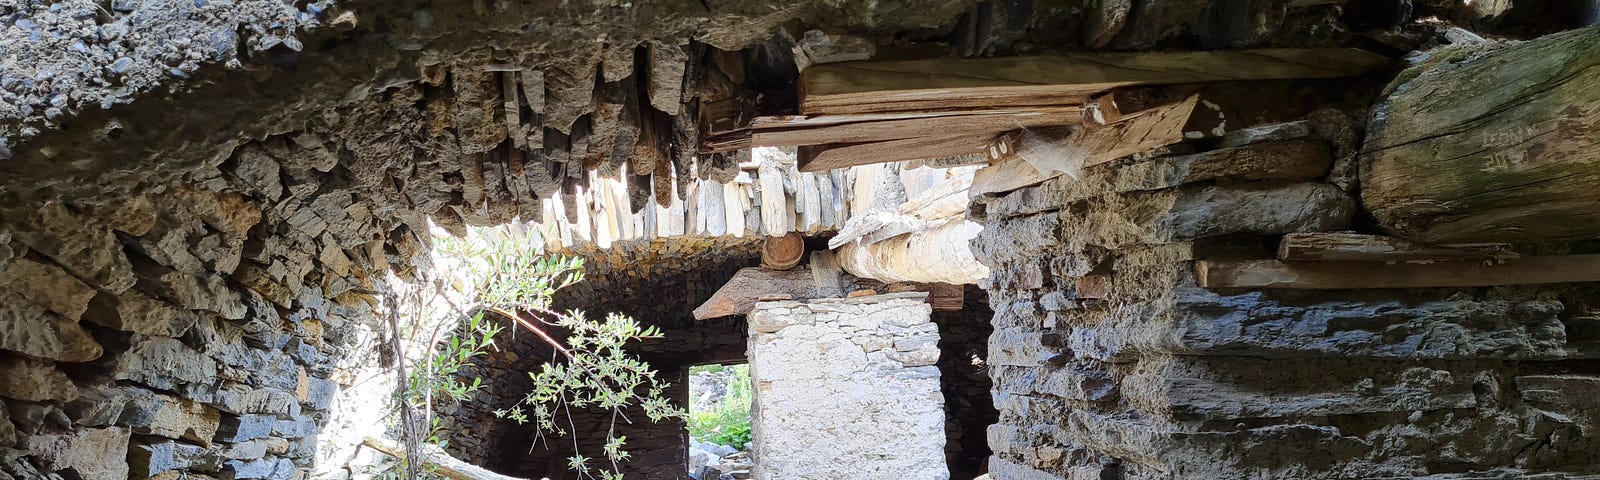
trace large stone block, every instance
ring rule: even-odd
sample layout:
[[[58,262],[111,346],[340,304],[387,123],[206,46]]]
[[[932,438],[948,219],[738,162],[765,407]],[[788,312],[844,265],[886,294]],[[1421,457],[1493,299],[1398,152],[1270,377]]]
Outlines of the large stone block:
[[[87,362],[101,357],[102,347],[77,322],[59,317],[30,300],[12,292],[0,290],[0,348],[36,357],[66,362]]]
[[[54,312],[66,320],[77,320],[82,317],[91,299],[95,297],[95,290],[59,267],[25,258],[19,258],[0,270],[0,284],[28,299]]]
[[[0,358],[0,396],[21,400],[41,402],[51,401],[68,402],[78,398],[78,387],[50,362],[7,356]]]
[[[48,203],[28,219],[15,231],[16,239],[49,258],[79,278],[113,293],[119,293],[133,286],[135,280],[130,262],[123,252],[120,243],[110,229],[93,223],[87,218],[58,203]]]
[[[175,339],[163,337],[143,337],[118,359],[112,375],[119,380],[132,380],[162,390],[176,390],[183,385],[212,385],[216,382],[218,371],[217,363],[209,357]]]
[[[223,442],[240,442],[265,438],[272,435],[275,427],[279,421],[275,416],[267,415],[228,415],[223,417],[216,434],[216,440]]]
[[[126,460],[130,436],[129,429],[118,427],[86,429],[70,433],[29,436],[22,447],[37,458],[44,470],[54,472],[71,471],[72,478],[95,479],[120,479],[129,477],[129,467]]]
[[[102,294],[95,298],[84,320],[120,330],[153,336],[180,337],[196,324],[199,318],[198,314],[131,290],[118,295]]]
[[[218,430],[221,414],[214,408],[189,400],[170,397],[163,395],[152,395],[132,398],[123,415],[122,421],[136,433],[190,441],[206,446],[211,444]]]

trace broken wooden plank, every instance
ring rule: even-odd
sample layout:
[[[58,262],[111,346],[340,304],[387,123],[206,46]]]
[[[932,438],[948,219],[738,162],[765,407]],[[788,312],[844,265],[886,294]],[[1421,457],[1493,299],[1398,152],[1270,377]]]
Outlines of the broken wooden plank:
[[[1081,103],[1091,95],[1124,86],[1246,80],[1349,77],[1375,72],[1392,64],[1388,58],[1358,49],[1329,48],[1289,49],[1230,51],[1114,53],[1085,52],[1051,56],[861,62],[821,65],[806,70],[802,75],[802,114],[826,114],[988,107],[996,105],[1063,105]]]
[[[1460,287],[1468,287],[1600,281],[1600,254],[1527,257],[1499,263],[1464,261],[1444,261],[1426,264],[1412,263],[1344,262],[1290,262],[1275,260],[1237,261],[1197,261],[1195,265],[1197,285],[1204,288],[1353,289]]]
[[[766,269],[773,270],[787,270],[796,266],[804,259],[806,250],[803,237],[797,232],[791,232],[785,235],[776,237],[770,236],[765,238],[761,253],[761,266]]]
[[[798,163],[801,172],[817,172],[870,164],[944,157],[981,153],[994,138],[994,134],[951,137],[937,136],[852,144],[818,145],[798,147]]]
[[[1406,261],[1459,260],[1510,260],[1519,256],[1509,250],[1508,244],[1477,244],[1444,246],[1424,244],[1390,236],[1349,233],[1292,233],[1284,236],[1279,246],[1278,259],[1289,261],[1357,261],[1380,262]]]

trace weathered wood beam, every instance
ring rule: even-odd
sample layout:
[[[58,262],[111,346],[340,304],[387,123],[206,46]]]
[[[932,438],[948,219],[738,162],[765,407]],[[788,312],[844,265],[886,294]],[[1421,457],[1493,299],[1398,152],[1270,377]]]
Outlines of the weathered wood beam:
[[[1388,91],[1394,92],[1373,110],[1374,121],[1362,149],[1360,168],[1363,202],[1385,229],[1396,235],[1427,243],[1520,242],[1583,239],[1600,235],[1600,188],[1600,108],[1600,26],[1546,36],[1485,52],[1462,49],[1441,50],[1402,73]]]
[[[981,153],[994,138],[995,134],[951,137],[936,136],[851,144],[818,145],[798,147],[798,169],[803,172],[817,172],[870,164],[957,156]]]
[[[831,114],[959,108],[982,108],[997,105],[1061,105],[1080,104],[1090,96],[1114,88],[1137,85],[1194,83],[1216,81],[1346,77],[1371,73],[1389,66],[1390,59],[1359,49],[1266,49],[1242,51],[1123,53],[1078,53],[1050,56],[839,63],[813,67],[802,73],[802,114]]]
[[[1600,281],[1600,254],[1525,257],[1500,263],[1444,261],[1429,264],[1364,262],[1289,262],[1274,260],[1242,261],[1196,261],[1197,286],[1205,288],[1349,289],[1460,287],[1467,287]]]
[[[761,266],[766,269],[773,270],[787,270],[799,265],[804,258],[806,251],[804,239],[799,232],[791,232],[781,236],[769,236],[765,238],[761,252]]]
[[[841,268],[853,275],[885,282],[915,282],[961,284],[973,284],[986,277],[989,272],[987,267],[977,261],[968,243],[982,230],[982,225],[969,221],[957,219],[927,229],[882,240],[875,243],[850,242],[840,247],[837,252]]]
[[[1026,108],[948,112],[944,114],[914,118],[859,121],[832,124],[753,129],[750,143],[755,146],[795,146],[852,143],[940,136],[994,135],[1014,129],[1061,125],[1076,125],[1083,121],[1082,108],[1072,107]]]
[[[1182,101],[1152,108],[1136,113],[1123,115],[1118,123],[1096,128],[1085,128],[1063,140],[1053,140],[1038,136],[1023,137],[1012,135],[1002,136],[984,148],[992,158],[998,157],[1002,159],[977,172],[968,194],[972,198],[1013,190],[1042,182],[1060,175],[1059,171],[1041,172],[1037,165],[1057,162],[1069,151],[1083,155],[1081,169],[1102,164],[1127,156],[1183,141],[1183,127],[1196,107],[1199,97],[1193,94]],[[1049,143],[1057,141],[1061,145],[1030,145],[1025,142]],[[1031,154],[1050,158],[1027,158]]]
[[[1284,236],[1279,246],[1278,259],[1289,261],[1366,261],[1371,262],[1457,260],[1507,260],[1519,257],[1505,244],[1456,245],[1451,246],[1429,245],[1389,236],[1343,233],[1293,233]]]
[[[752,310],[762,296],[780,294],[790,295],[792,299],[806,299],[815,298],[812,274],[807,269],[783,270],[771,270],[752,267],[739,270],[732,278],[692,312],[693,317],[697,320],[727,316],[745,314]]]

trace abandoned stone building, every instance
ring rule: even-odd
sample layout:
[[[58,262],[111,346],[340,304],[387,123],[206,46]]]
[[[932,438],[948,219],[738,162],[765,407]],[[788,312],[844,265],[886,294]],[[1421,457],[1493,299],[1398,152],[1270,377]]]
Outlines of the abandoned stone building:
[[[503,333],[447,378],[482,385],[463,401],[409,402],[407,372],[462,340],[478,257],[444,254],[441,242],[491,240],[584,260],[584,280],[556,291],[539,310],[622,314],[655,331],[622,347],[650,366],[668,403],[682,409],[691,366],[749,364],[754,466],[737,479],[999,479],[1600,478],[1600,26],[1600,4],[1591,0],[577,0],[557,2],[504,0],[10,0],[0,9],[0,479],[345,480],[432,476],[476,480],[603,478],[570,465],[625,436],[627,455],[603,468],[631,479],[691,479],[684,418],[647,419],[638,406],[562,405],[560,434],[506,418],[539,380],[529,373],[580,361],[515,311],[474,309]]]

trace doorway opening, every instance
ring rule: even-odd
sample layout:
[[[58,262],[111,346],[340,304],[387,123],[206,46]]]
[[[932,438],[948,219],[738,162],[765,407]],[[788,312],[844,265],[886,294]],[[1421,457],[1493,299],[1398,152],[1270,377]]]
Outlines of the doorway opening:
[[[748,363],[733,364],[710,364],[691,367],[688,374],[687,427],[690,439],[688,469],[690,477],[699,480],[741,480],[749,478],[754,464],[751,412],[753,393]]]

